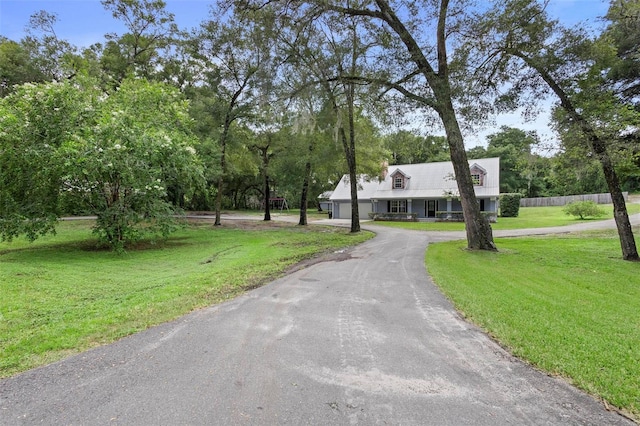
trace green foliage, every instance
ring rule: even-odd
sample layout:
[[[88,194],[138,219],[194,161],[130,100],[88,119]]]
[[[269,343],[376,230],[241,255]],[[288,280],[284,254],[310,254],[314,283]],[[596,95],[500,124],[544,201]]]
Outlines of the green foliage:
[[[500,195],[499,199],[500,207],[500,213],[501,217],[517,217],[519,213],[520,207],[520,200],[523,196],[519,193],[505,193]]]
[[[95,125],[85,127],[62,147],[66,174],[63,179],[65,192],[88,211],[98,216],[95,231],[105,241],[113,247],[119,249],[149,233],[167,236],[174,228],[174,215],[178,213],[175,206],[168,199],[168,191],[178,192],[181,197],[189,197],[194,188],[199,185],[202,172],[193,144],[196,140],[191,131],[187,105],[176,90],[165,85],[138,80],[125,80],[117,91],[95,105]]]
[[[592,156],[590,150],[586,148],[586,143],[579,133],[571,130],[569,126],[563,126],[559,124],[555,127],[560,135],[562,150],[557,155],[550,159],[550,166],[548,172],[549,195],[556,196],[602,193],[609,190],[599,161]],[[561,110],[556,110],[554,116],[563,115]],[[567,124],[568,121],[561,120]]]
[[[601,208],[592,200],[588,200],[584,201],[576,201],[568,204],[564,207],[563,211],[568,215],[579,217],[579,219],[583,220],[588,217],[592,217],[595,218],[604,216],[607,213]]]
[[[3,39],[0,35],[0,97],[4,97],[13,90],[13,86],[24,83],[44,81],[45,77],[40,71],[30,56],[28,51],[25,46],[16,42],[7,39]]]
[[[615,49],[616,59],[608,70],[607,77],[610,83],[621,96],[635,104],[637,109],[640,103],[640,57],[638,53],[640,49],[640,28],[638,24],[640,19],[640,2],[636,0],[628,1],[621,1],[611,1],[606,18],[610,24],[601,38],[612,43]]]
[[[162,0],[101,0],[102,5],[111,12],[113,17],[120,20],[126,25],[128,32],[120,36],[110,34],[100,61],[104,71],[116,85],[127,76],[135,76],[147,78],[153,78],[161,67],[162,61],[160,50],[168,46],[172,35],[177,31],[174,21],[174,15],[165,10],[166,2]]]
[[[176,90],[161,84],[153,84],[140,80],[125,81],[117,91],[110,95],[103,94],[92,81],[80,79],[72,82],[24,85],[0,102],[0,198],[0,236],[8,240],[22,234],[34,239],[54,229],[56,218],[62,214],[61,199],[78,210],[98,216],[95,232],[117,250],[148,232],[165,236],[173,230],[174,216],[177,212],[169,198],[169,192],[176,198],[189,197],[194,188],[200,185],[202,170],[192,145],[196,139],[191,133],[187,105]]]
[[[514,193],[518,192],[524,194],[528,197],[538,197],[543,193],[545,185],[543,177],[547,169],[544,165],[546,160],[531,151],[538,143],[538,138],[535,132],[526,132],[520,129],[502,126],[499,132],[487,136],[488,144],[485,157],[500,157],[500,191],[506,193]]]
[[[385,137],[385,144],[387,149],[392,153],[391,164],[413,164],[431,162],[446,161],[450,161],[449,149],[446,137],[440,136],[429,136],[423,137],[406,130],[402,130]]]
[[[9,240],[24,233],[32,240],[54,230],[56,219],[60,214],[59,203],[59,191],[64,171],[60,151],[62,146],[86,120],[90,114],[86,109],[89,105],[87,92],[80,91],[70,82],[59,83],[33,84],[29,83],[16,87],[14,92],[0,101],[0,236],[2,240]]]
[[[73,62],[77,55],[77,48],[65,40],[58,38],[54,28],[57,22],[57,15],[49,13],[43,9],[31,15],[29,24],[26,28],[28,36],[21,40],[21,44],[29,53],[31,62],[43,76],[45,81],[61,81],[75,74],[73,67]]]

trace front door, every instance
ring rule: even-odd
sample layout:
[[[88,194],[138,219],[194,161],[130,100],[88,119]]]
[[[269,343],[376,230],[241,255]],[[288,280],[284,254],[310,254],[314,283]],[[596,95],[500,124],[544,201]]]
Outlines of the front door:
[[[427,203],[427,217],[432,218],[436,217],[436,200],[428,200]]]

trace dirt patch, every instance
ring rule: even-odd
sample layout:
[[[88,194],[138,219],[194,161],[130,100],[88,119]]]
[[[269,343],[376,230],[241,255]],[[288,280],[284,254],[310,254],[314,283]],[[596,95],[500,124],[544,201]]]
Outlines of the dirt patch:
[[[292,227],[297,225],[283,222],[256,220],[233,219],[222,220],[220,226],[215,226],[215,218],[190,218],[186,221],[191,225],[205,227],[219,227],[225,229],[259,230],[279,229]]]
[[[348,249],[343,249],[335,251],[329,252],[323,254],[317,255],[311,258],[303,260],[297,263],[288,269],[285,273],[292,273],[304,269],[313,265],[325,262],[339,262],[349,260],[354,258],[351,254]]]

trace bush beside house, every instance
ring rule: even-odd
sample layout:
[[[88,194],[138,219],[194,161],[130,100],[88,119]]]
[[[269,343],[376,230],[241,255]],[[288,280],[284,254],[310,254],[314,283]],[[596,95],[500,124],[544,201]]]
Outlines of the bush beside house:
[[[500,217],[516,217],[519,215],[520,201],[522,194],[518,193],[502,193],[499,198],[500,202]]]

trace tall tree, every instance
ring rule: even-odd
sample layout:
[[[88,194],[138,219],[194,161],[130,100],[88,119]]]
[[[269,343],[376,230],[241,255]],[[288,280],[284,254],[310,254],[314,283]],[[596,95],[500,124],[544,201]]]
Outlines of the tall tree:
[[[271,221],[271,215],[270,211],[272,198],[271,194],[270,163],[272,159],[276,154],[277,146],[279,137],[280,136],[269,130],[265,130],[255,135],[255,137],[250,146],[258,152],[261,162],[261,171],[263,186],[262,192],[263,196],[264,216],[264,221]]]
[[[312,25],[303,18],[301,23],[289,15],[280,23],[288,29],[278,41],[284,45],[284,56],[289,57],[288,64],[291,74],[298,76],[297,81],[289,83],[295,96],[308,92],[311,87],[319,89],[317,110],[326,120],[321,120],[323,124],[332,123],[334,140],[342,146],[347,173],[349,177],[351,200],[351,232],[360,232],[359,209],[357,197],[359,174],[378,174],[382,156],[375,160],[375,173],[370,165],[370,160],[361,165],[360,153],[376,151],[368,149],[368,145],[375,148],[369,137],[357,142],[361,135],[357,127],[364,131],[366,119],[362,120],[366,102],[360,84],[352,79],[353,75],[360,74],[363,63],[373,45],[359,36],[359,31],[363,23],[360,17],[352,17],[342,20],[336,20],[329,16],[317,16]],[[316,149],[310,144],[308,149],[309,155]]]
[[[297,14],[295,20],[314,23],[318,16],[325,15],[333,22],[340,22],[352,18],[358,18],[361,23],[356,36],[375,41],[377,55],[372,53],[368,64],[375,73],[361,73],[338,76],[343,81],[376,83],[390,92],[397,92],[412,104],[436,113],[446,133],[466,224],[467,244],[470,249],[496,250],[489,221],[482,215],[475,195],[464,144],[462,131],[455,107],[455,101],[470,97],[453,84],[458,80],[454,74],[459,67],[449,59],[449,47],[455,44],[454,37],[460,34],[468,16],[466,2],[437,1],[430,0],[425,3],[379,0],[366,3],[345,3],[337,1],[312,1],[296,3],[297,9],[293,10],[293,5],[288,2],[286,12]],[[345,67],[346,74],[355,70]]]
[[[195,58],[200,60],[202,65],[202,84],[206,85],[216,92],[220,109],[210,113],[220,116],[220,130],[218,140],[220,155],[220,172],[216,186],[215,215],[215,225],[221,225],[221,208],[227,170],[227,145],[230,140],[232,125],[236,120],[247,119],[254,114],[254,106],[259,94],[259,86],[262,78],[272,70],[272,27],[270,21],[261,19],[249,20],[237,14],[225,12],[221,9],[212,10],[212,19],[203,22],[198,30],[192,34],[193,52]]]
[[[511,88],[504,98],[510,104],[518,104],[525,89],[535,97],[550,91],[556,96],[568,122],[574,129],[582,134],[592,153],[601,164],[614,207],[614,214],[624,260],[640,260],[615,166],[607,147],[607,140],[618,138],[626,127],[635,121],[634,115],[627,105],[621,104],[610,91],[604,89],[602,63],[609,63],[607,51],[597,44],[583,31],[563,28],[556,22],[548,19],[544,9],[544,5],[532,0],[510,0],[499,5],[496,10],[477,20],[481,42],[474,45],[481,50],[484,61],[484,74],[493,77],[500,76],[511,82]],[[486,82],[495,86],[495,80]]]
[[[541,161],[539,156],[533,153],[532,149],[539,143],[535,132],[526,132],[520,129],[502,126],[499,132],[491,134],[487,137],[488,145],[486,152],[487,157],[500,157],[500,191],[508,193],[520,192],[527,197],[538,197],[544,186],[538,165]]]
[[[59,83],[26,84],[16,87],[14,92],[0,100],[0,166],[0,237],[5,241],[24,234],[31,240],[48,233],[54,232],[57,219],[61,214],[60,191],[64,172],[63,159],[59,154],[62,145],[87,122],[86,112],[92,110],[91,94],[89,90],[82,92],[76,89],[69,81]]]
[[[59,38],[55,30],[58,19],[56,14],[42,10],[31,15],[27,29],[27,36],[20,42],[28,51],[32,62],[37,68],[41,74],[45,76],[45,81],[59,81],[71,77],[76,74],[73,68],[73,59],[76,55],[78,49],[65,40]]]
[[[385,141],[386,146],[392,153],[391,164],[413,164],[429,162],[448,161],[449,157],[449,150],[446,138],[442,136],[421,136],[405,129],[386,136]]]
[[[174,22],[174,15],[166,11],[166,2],[162,0],[101,0],[102,5],[112,13],[113,17],[123,22],[129,31],[123,35],[107,34],[107,42],[103,51],[101,60],[104,69],[114,80],[115,85],[129,75],[151,78],[158,73],[161,63],[161,49],[169,47],[172,37],[176,33],[177,28]]]
[[[298,93],[297,113],[293,118],[291,132],[298,143],[306,143],[307,149],[301,161],[292,161],[301,170],[302,176],[302,183],[300,193],[300,212],[298,225],[305,226],[308,224],[307,211],[310,188],[314,163],[314,152],[319,141],[319,130],[317,126],[317,114],[315,110],[316,105],[314,101],[313,91],[303,91]],[[298,149],[295,156],[300,157]],[[303,162],[304,166],[300,167]]]
[[[0,36],[0,97],[3,97],[12,92],[14,86],[24,83],[31,82],[41,82],[46,80],[45,74],[41,71],[33,60],[27,48],[23,44],[5,38]]]
[[[615,52],[615,56],[606,72],[606,81],[609,87],[620,100],[633,106],[636,111],[640,111],[640,0],[613,0],[605,17],[609,24],[600,38],[601,43],[612,46]],[[619,147],[614,154],[620,153],[617,159],[617,168],[624,188],[630,191],[637,191],[640,187],[640,126],[635,126],[635,128],[629,127],[620,141]]]
[[[612,0],[608,11],[605,17],[610,23],[602,37],[611,41],[615,49],[617,59],[608,70],[607,79],[616,93],[626,100],[633,103],[640,108],[640,0]]]

